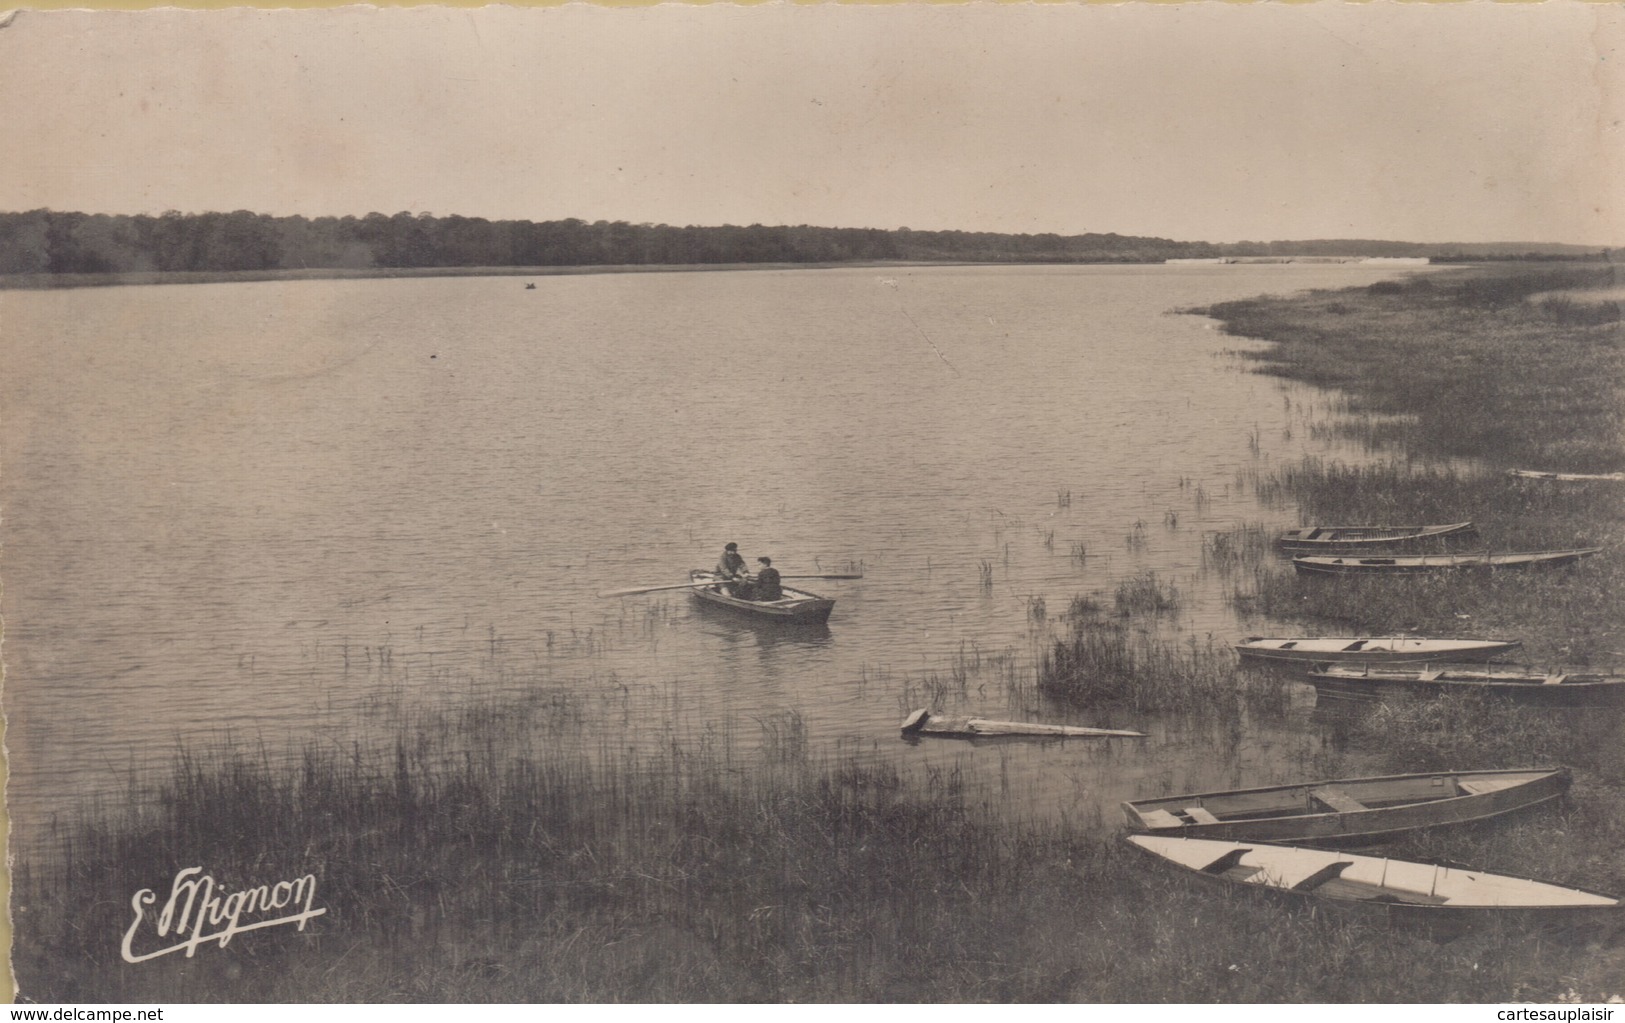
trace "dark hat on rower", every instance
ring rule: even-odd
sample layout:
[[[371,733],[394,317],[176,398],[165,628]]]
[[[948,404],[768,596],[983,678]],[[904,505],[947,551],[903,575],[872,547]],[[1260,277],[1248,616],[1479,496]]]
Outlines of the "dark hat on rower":
[[[772,560],[768,557],[764,556],[758,558],[757,562],[770,565]]]
[[[725,550],[737,550],[739,544],[732,542],[725,545]]]

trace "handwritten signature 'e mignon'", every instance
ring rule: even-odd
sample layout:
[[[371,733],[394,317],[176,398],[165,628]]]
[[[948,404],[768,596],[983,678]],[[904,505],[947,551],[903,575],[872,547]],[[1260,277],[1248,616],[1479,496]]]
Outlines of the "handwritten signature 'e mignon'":
[[[150,889],[140,889],[130,901],[135,916],[122,941],[122,955],[125,961],[135,964],[184,949],[191,958],[200,944],[217,939],[219,947],[225,947],[235,934],[294,922],[302,932],[308,920],[326,913],[326,908],[313,908],[316,886],[315,875],[308,874],[295,880],[243,889],[221,897],[216,895],[214,878],[202,874],[202,867],[192,867],[181,870],[173,880],[171,894],[156,919],[156,934],[161,939],[173,934],[182,941],[144,954],[136,954],[131,946],[146,917],[144,908],[154,904],[158,896]],[[292,908],[296,911],[275,918],[254,920],[255,915]]]

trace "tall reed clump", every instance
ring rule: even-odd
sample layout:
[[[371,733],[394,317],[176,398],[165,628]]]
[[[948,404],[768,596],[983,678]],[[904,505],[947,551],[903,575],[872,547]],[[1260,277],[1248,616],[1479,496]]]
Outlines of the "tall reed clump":
[[[1047,692],[1083,704],[1106,703],[1142,711],[1236,713],[1247,707],[1282,709],[1289,702],[1289,686],[1284,680],[1263,674],[1239,672],[1232,650],[1212,640],[1174,639],[1122,622],[1090,617],[1072,618],[1067,636],[1055,641],[1039,658],[1038,685]]]
[[[1132,578],[1118,582],[1115,593],[1115,605],[1119,615],[1126,616],[1137,614],[1162,614],[1177,611],[1181,602],[1179,591],[1174,583],[1161,580],[1154,571],[1146,571]]]
[[[426,721],[381,749],[313,749],[293,765],[230,752],[181,759],[158,795],[104,819],[64,824],[60,851],[31,853],[15,874],[16,970],[24,997],[44,1001],[600,1002],[895,1001],[1507,1001],[1515,991],[1554,994],[1553,978],[1585,977],[1584,954],[1520,937],[1466,954],[1407,936],[1187,887],[1101,833],[1005,815],[999,801],[976,797],[956,766],[929,765],[913,772],[852,757],[810,755],[794,719],[763,722],[769,741],[745,753],[725,733],[667,737],[655,751],[526,741],[523,714]],[[118,941],[131,922],[130,895],[145,887],[165,892],[179,865],[197,865],[234,888],[316,874],[322,915],[303,932],[281,926],[134,965],[120,961]],[[136,950],[156,943],[149,911]]]

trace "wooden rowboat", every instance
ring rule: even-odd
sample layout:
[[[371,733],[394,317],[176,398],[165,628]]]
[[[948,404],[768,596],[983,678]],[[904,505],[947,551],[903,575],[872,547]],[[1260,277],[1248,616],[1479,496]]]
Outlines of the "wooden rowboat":
[[[1306,665],[1324,663],[1392,664],[1465,661],[1482,662],[1503,655],[1521,646],[1521,641],[1493,639],[1443,639],[1396,637],[1366,637],[1276,638],[1250,637],[1233,647],[1242,658],[1268,662],[1285,662]]]
[[[1319,696],[1356,701],[1438,697],[1463,694],[1477,694],[1535,706],[1560,707],[1600,707],[1625,705],[1625,676],[1595,672],[1569,672],[1546,674],[1504,669],[1494,670],[1447,666],[1436,669],[1409,669],[1360,667],[1327,665],[1307,673]]]
[[[1124,839],[1161,863],[1176,867],[1196,878],[1284,900],[1425,927],[1436,932],[1458,933],[1476,924],[1502,920],[1519,927],[1582,926],[1608,932],[1625,924],[1619,897],[1559,884],[1446,866],[1292,846],[1133,833]]]
[[[1517,469],[1507,470],[1508,475],[1515,478],[1549,481],[1568,482],[1609,481],[1625,481],[1625,473],[1586,474],[1582,473],[1547,472]]]
[[[1277,545],[1283,550],[1295,552],[1336,551],[1356,551],[1411,546],[1444,537],[1467,537],[1477,532],[1470,521],[1449,524],[1409,526],[1310,526],[1284,532],[1277,539]]]
[[[949,719],[936,716],[924,708],[910,714],[900,725],[904,736],[925,735],[954,738],[1025,737],[1144,738],[1146,733],[1134,731],[1054,724],[999,721],[976,718]]]
[[[759,621],[779,621],[806,624],[826,623],[831,614],[835,601],[810,592],[782,585],[782,598],[774,601],[757,601],[738,598],[730,593],[726,584],[719,581],[713,585],[696,587],[690,592],[704,605],[737,613]],[[696,584],[718,579],[715,572],[695,569],[690,571],[690,580]]]
[[[1448,772],[1334,780],[1123,802],[1122,808],[1128,827],[1134,831],[1191,837],[1314,845],[1355,845],[1385,840],[1410,831],[1473,822],[1545,803],[1562,795],[1572,782],[1567,768]]]
[[[1444,555],[1403,555],[1359,557],[1301,556],[1292,558],[1293,567],[1303,575],[1382,575],[1477,569],[1500,569],[1566,566],[1600,552],[1601,548],[1578,549],[1494,554],[1485,552]]]

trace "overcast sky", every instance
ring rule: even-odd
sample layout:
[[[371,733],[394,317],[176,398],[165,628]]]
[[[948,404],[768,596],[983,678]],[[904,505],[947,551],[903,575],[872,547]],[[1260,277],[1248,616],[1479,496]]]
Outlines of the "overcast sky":
[[[675,224],[768,223],[1072,233],[1096,231],[1218,241],[1325,237],[1625,244],[1625,9],[1557,0],[1543,4],[980,6],[693,6],[102,13],[24,12],[0,32],[0,208],[128,212],[232,210],[311,215],[406,211],[539,220],[571,217]]]

